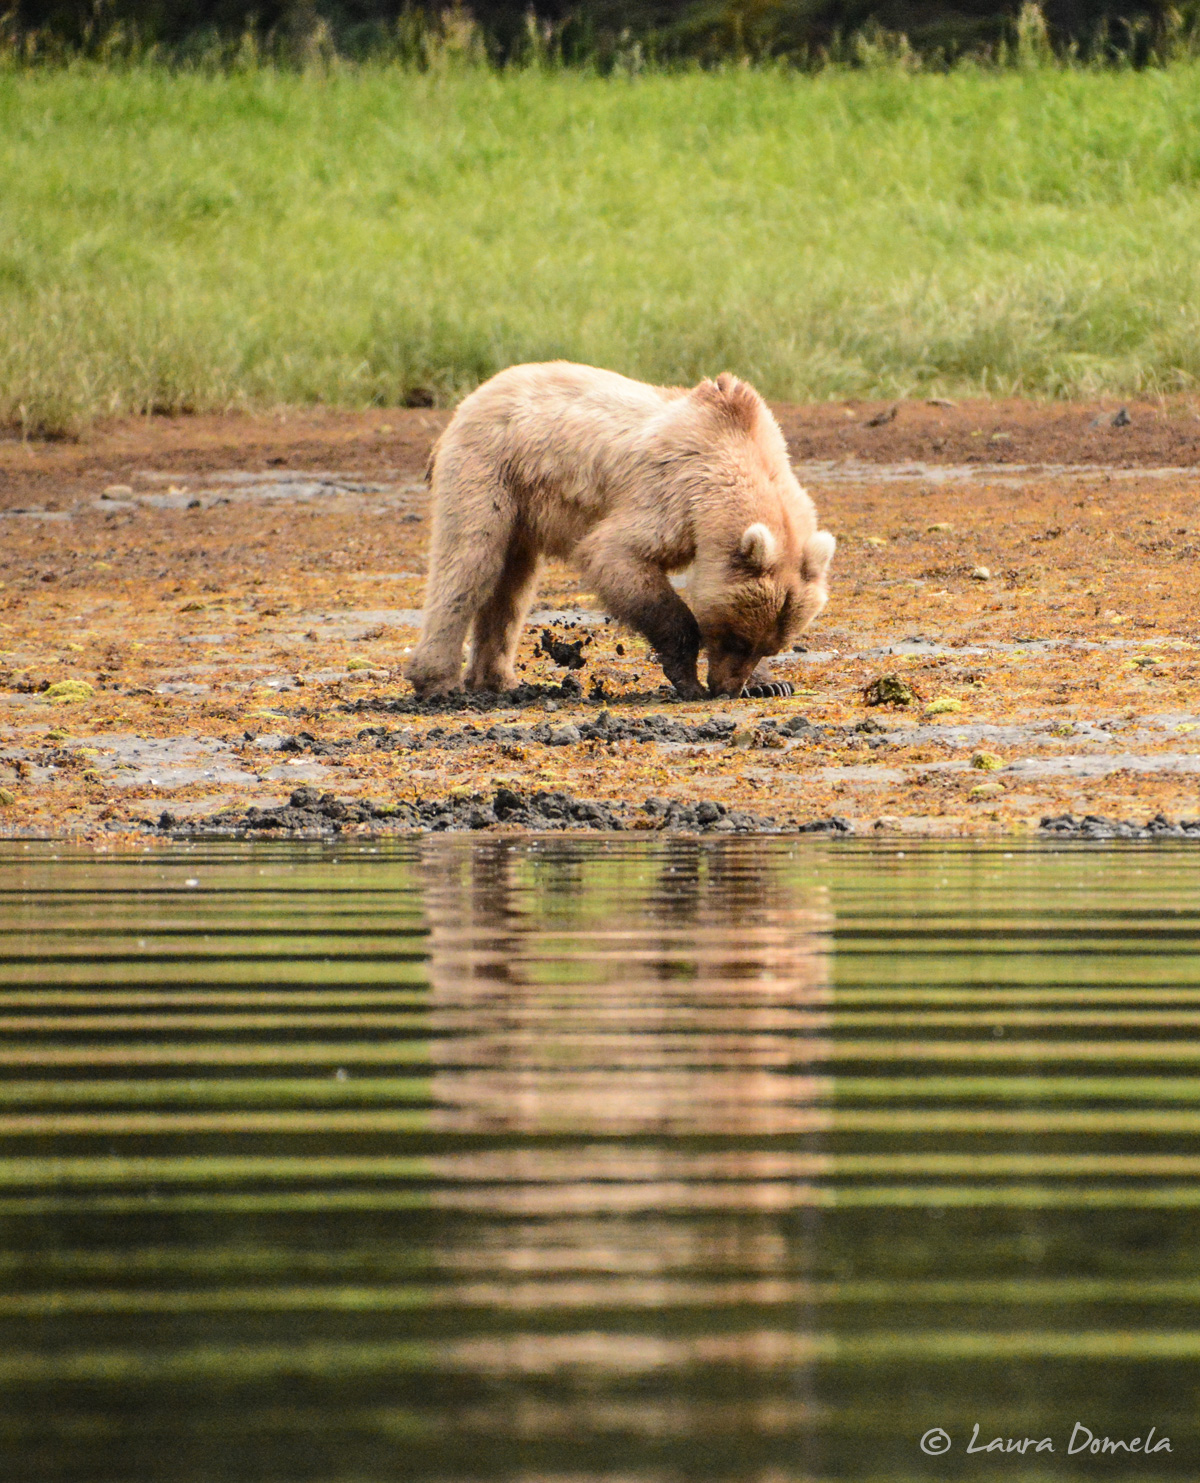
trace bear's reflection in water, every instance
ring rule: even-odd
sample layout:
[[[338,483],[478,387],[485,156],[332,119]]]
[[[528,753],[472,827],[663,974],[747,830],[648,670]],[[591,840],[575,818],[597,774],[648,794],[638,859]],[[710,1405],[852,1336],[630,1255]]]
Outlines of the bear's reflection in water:
[[[428,915],[436,1101],[447,1124],[544,1135],[817,1132],[823,1124],[811,1101],[825,1081],[789,1074],[797,1058],[794,1035],[819,1036],[829,1026],[828,915],[814,887],[801,897],[786,879],[786,858],[679,838],[652,859],[602,855],[567,841],[549,841],[535,853],[500,840],[465,851],[429,850],[424,898]],[[619,918],[609,914],[617,891],[622,904]]]
[[[829,920],[822,887],[789,881],[787,853],[742,848],[742,841],[674,840],[652,853],[582,848],[572,841],[473,843],[469,851],[435,837],[422,864],[429,934],[435,1126],[453,1139],[456,1151],[431,1157],[435,1203],[446,1216],[436,1262],[457,1272],[463,1305],[489,1315],[450,1339],[456,1364],[472,1377],[472,1398],[456,1414],[455,1429],[478,1440],[480,1462],[506,1446],[578,1450],[594,1464],[612,1442],[638,1475],[659,1448],[736,1447],[799,1476],[813,1465],[805,1252],[818,1215],[810,1192],[828,1164],[822,1149],[830,1084],[806,1065],[825,1034],[830,999]]]

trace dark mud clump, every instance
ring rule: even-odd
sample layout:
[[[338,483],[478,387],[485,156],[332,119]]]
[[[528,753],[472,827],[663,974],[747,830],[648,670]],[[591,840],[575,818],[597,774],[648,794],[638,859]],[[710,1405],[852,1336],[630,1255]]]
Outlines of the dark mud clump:
[[[496,724],[484,729],[468,725],[456,731],[435,727],[422,734],[368,727],[359,733],[359,740],[371,741],[382,750],[416,750],[435,747],[457,749],[482,743],[560,746],[588,742],[611,743],[626,741],[642,743],[667,742],[681,743],[722,742],[734,732],[737,723],[727,718],[712,717],[697,724],[677,721],[662,715],[633,718],[615,716],[604,710],[595,721],[554,725],[548,720],[529,726]]]
[[[462,799],[436,799],[384,804],[342,800],[311,787],[296,788],[287,803],[265,808],[228,809],[210,816],[181,819],[166,810],[153,827],[176,836],[243,837],[249,835],[336,835],[353,826],[365,826],[367,832],[427,831],[476,831],[505,826],[540,832],[574,830],[626,831],[631,830],[724,834],[785,833],[780,822],[705,799],[690,803],[652,797],[639,807],[629,803],[579,800],[569,793],[541,791],[526,795],[502,786],[490,800],[480,795]],[[842,835],[852,830],[847,820],[833,817],[791,827],[797,832]]]
[[[309,753],[317,757],[328,756],[341,756],[355,744],[349,739],[327,740],[318,738],[308,731],[302,731],[294,735],[287,736],[280,742],[278,750],[287,753]]]
[[[448,695],[422,699],[415,696],[387,697],[362,696],[337,708],[347,714],[374,713],[420,716],[446,715],[464,712],[484,713],[489,711],[519,709],[548,701],[580,706],[667,704],[684,704],[672,685],[664,684],[653,690],[630,690],[611,695],[600,682],[595,683],[585,696],[581,682],[572,674],[567,674],[559,685],[525,684],[507,692],[461,691]]]
[[[317,756],[339,755],[359,744],[385,751],[416,751],[428,749],[460,750],[481,744],[562,746],[580,743],[678,743],[705,744],[729,742],[738,728],[734,719],[714,716],[697,723],[678,721],[664,715],[627,718],[605,710],[593,721],[555,725],[548,720],[529,726],[497,724],[484,728],[468,724],[454,731],[438,726],[421,733],[405,730],[390,730],[385,726],[362,728],[354,740],[325,741],[304,730],[281,740],[278,750],[289,753],[310,753]],[[775,738],[819,739],[827,733],[800,715],[780,725],[771,718],[758,723],[759,742],[767,746]]]
[[[572,670],[583,668],[586,662],[582,652],[585,644],[591,644],[592,640],[590,635],[570,643],[559,639],[548,629],[543,629],[540,636],[539,651],[560,667]]]
[[[573,675],[566,675],[560,685],[523,684],[508,692],[464,691],[424,699],[414,696],[388,698],[365,696],[341,708],[348,713],[358,713],[367,711],[411,715],[435,715],[520,708],[549,700],[579,704],[583,698],[583,687]]]
[[[364,696],[338,707],[343,713],[358,714],[369,712],[400,715],[427,716],[519,709],[547,701],[590,706],[662,704],[684,704],[674,686],[665,684],[652,691],[624,691],[618,694],[610,694],[598,680],[585,696],[582,686],[573,674],[567,674],[559,685],[523,684],[507,692],[465,691],[424,699],[415,696],[385,697]],[[792,686],[784,681],[746,688],[742,698],[786,698],[792,694]],[[572,653],[584,643],[569,645],[555,641],[557,654]],[[561,656],[554,661],[565,664]]]
[[[1094,815],[1079,817],[1067,813],[1062,815],[1043,817],[1040,826],[1043,833],[1062,838],[1093,840],[1133,839],[1138,840],[1188,838],[1200,840],[1200,820],[1182,820],[1173,824],[1161,813],[1141,825],[1129,820],[1120,820]]]

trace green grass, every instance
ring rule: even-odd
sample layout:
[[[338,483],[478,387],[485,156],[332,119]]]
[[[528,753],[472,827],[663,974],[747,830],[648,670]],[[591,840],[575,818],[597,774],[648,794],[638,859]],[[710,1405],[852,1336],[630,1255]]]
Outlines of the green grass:
[[[147,408],[204,410],[283,403],[392,404],[419,385],[447,400],[508,363],[565,356],[652,380],[685,382],[730,367],[781,400],[933,392],[1068,395],[1190,388],[1200,376],[1200,64],[1162,70],[1108,73],[1052,68],[908,75],[897,68],[798,75],[761,69],[601,78],[584,72],[453,70],[428,75],[382,65],[326,72],[173,73],[162,67],[6,69],[0,84],[0,420],[45,432]]]

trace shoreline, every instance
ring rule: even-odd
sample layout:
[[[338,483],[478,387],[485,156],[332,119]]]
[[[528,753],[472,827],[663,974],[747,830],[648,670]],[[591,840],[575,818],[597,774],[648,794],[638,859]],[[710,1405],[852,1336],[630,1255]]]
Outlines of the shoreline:
[[[717,806],[786,828],[838,816],[857,830],[953,837],[1036,835],[1043,817],[1186,820],[1200,816],[1200,430],[1182,402],[1172,412],[1134,406],[1129,427],[1097,422],[1094,406],[1031,403],[949,407],[905,403],[879,427],[849,403],[776,409],[822,519],[839,537],[828,612],[773,668],[792,696],[681,703],[668,692],[644,642],[608,620],[568,566],[548,565],[522,646],[522,692],[417,705],[400,674],[419,622],[428,529],[424,460],[446,414],[291,412],[273,418],[158,419],[110,428],[78,444],[0,445],[0,838],[143,838],[138,821],[170,812],[182,820],[284,804],[297,787],[388,805],[556,791],[637,811],[648,797]],[[1008,433],[965,465],[959,447],[979,426]],[[544,632],[586,663],[563,669],[545,653]],[[889,678],[907,687],[908,702],[868,703]],[[1097,463],[1096,439],[1110,442],[1126,462]]]

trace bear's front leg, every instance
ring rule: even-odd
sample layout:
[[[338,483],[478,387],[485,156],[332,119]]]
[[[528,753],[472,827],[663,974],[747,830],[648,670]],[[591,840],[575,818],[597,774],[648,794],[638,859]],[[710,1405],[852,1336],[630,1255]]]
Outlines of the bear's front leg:
[[[655,649],[665,675],[684,701],[702,699],[706,693],[698,678],[697,665],[702,637],[694,615],[671,586],[663,570],[631,553],[627,548],[616,548],[597,530],[577,553],[581,570],[610,614],[640,632]]]
[[[662,588],[636,607],[619,613],[606,598],[606,603],[616,615],[643,634],[656,652],[664,674],[683,700],[705,699],[707,692],[699,680],[697,667],[701,641],[699,627],[692,613],[660,572]]]

